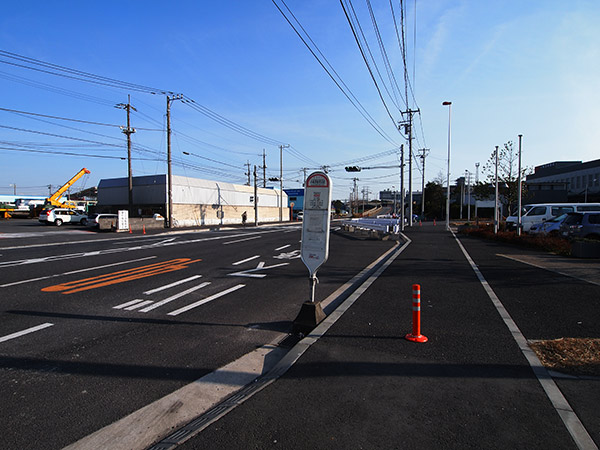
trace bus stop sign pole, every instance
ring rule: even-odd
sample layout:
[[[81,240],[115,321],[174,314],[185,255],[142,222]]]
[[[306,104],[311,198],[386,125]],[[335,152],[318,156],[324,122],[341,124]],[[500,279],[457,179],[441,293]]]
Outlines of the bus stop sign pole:
[[[331,180],[325,172],[314,172],[306,179],[304,198],[304,211],[301,242],[301,259],[309,271],[310,291],[310,300],[303,304],[300,313],[294,322],[294,330],[306,334],[325,318],[320,302],[315,302],[315,293],[318,280],[316,275],[320,266],[327,261],[329,249],[329,232],[331,220],[331,199],[332,185]]]

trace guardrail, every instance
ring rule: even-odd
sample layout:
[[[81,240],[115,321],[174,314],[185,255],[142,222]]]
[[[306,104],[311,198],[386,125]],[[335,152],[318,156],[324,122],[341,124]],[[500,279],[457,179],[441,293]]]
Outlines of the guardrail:
[[[392,233],[397,234],[400,230],[400,219],[380,218],[376,219],[372,218],[361,218],[357,219],[346,220],[342,221],[342,226],[355,229],[375,231],[387,234]]]

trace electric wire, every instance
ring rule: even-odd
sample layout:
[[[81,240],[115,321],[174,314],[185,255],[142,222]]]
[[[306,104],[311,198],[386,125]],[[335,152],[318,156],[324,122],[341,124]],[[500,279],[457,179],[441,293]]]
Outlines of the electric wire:
[[[306,38],[299,32],[290,19],[276,2],[275,0],[272,0],[273,3],[284,18],[299,38],[337,87],[365,120],[380,136],[393,145],[398,145],[383,129],[368,112],[353,93],[335,70],[296,17],[283,0],[280,0],[288,12],[303,32]],[[306,41],[309,40],[313,47]],[[317,53],[322,57],[320,59]]]

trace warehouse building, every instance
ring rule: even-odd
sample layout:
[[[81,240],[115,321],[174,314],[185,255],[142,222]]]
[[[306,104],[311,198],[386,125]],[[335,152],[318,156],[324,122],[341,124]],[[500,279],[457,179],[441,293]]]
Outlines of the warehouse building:
[[[255,187],[174,175],[172,179],[172,193],[173,227],[237,224],[242,223],[242,214],[246,211],[248,223],[254,223],[255,205],[259,223],[279,221],[281,207],[283,220],[289,220],[288,198],[284,191],[281,199],[279,190],[260,188],[256,190],[257,199],[255,199]],[[167,175],[157,175],[133,177],[133,210],[140,216],[151,216],[157,213],[167,218],[168,210],[168,196]],[[98,186],[98,198],[97,211],[115,211],[128,208],[128,177],[111,179],[102,179]]]

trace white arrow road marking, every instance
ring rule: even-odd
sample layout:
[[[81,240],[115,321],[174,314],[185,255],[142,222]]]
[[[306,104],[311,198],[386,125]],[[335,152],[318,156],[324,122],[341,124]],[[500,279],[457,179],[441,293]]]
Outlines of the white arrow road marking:
[[[239,284],[233,287],[204,299],[191,304],[171,312],[167,315],[175,316],[209,302],[246,286],[243,284]]]
[[[301,257],[300,253],[302,252],[298,249],[299,250],[294,250],[290,252],[286,253],[281,253],[278,255],[273,257],[273,258],[278,259],[287,259],[291,260],[292,259],[296,259]]]
[[[227,274],[230,276],[250,277],[253,278],[264,278],[267,274],[256,274],[252,272],[255,272],[270,269],[282,266],[288,265],[290,263],[283,263],[270,266],[265,266],[265,262],[259,262],[256,268],[238,272]]]

